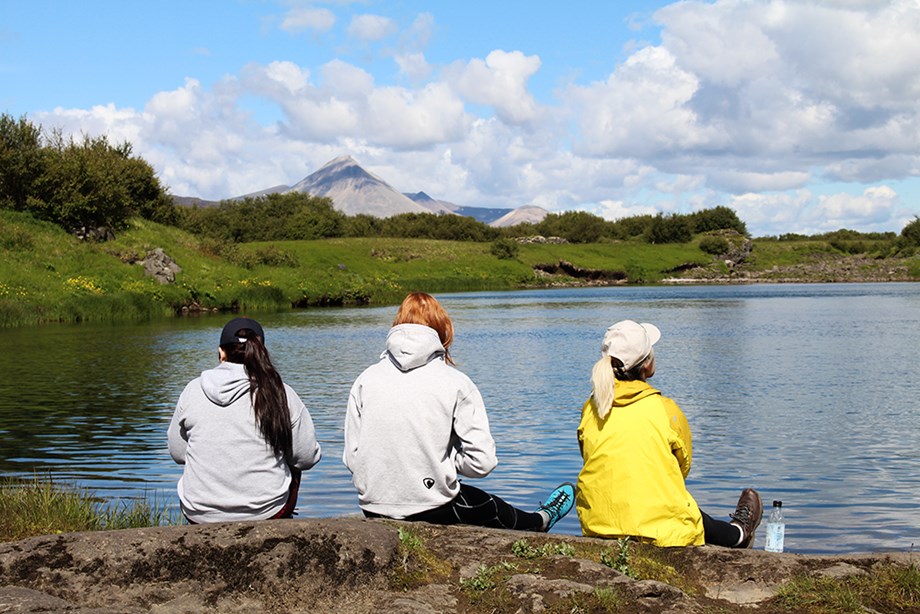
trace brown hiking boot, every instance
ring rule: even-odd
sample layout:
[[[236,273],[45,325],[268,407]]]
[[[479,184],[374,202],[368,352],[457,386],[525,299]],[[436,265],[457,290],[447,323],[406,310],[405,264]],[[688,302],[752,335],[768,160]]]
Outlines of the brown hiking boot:
[[[735,547],[744,548],[752,548],[756,529],[759,525],[763,514],[763,508],[761,498],[759,494],[756,490],[748,488],[742,491],[735,510],[730,516],[735,524],[741,528],[743,532],[743,540]]]

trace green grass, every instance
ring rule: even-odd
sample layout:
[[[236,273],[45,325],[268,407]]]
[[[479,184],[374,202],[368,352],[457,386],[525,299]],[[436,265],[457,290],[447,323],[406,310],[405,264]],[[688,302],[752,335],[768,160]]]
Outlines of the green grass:
[[[156,501],[140,500],[105,502],[98,499],[88,491],[72,485],[55,484],[51,479],[37,478],[30,480],[21,480],[6,478],[0,479],[0,541],[11,541],[34,536],[80,531],[109,530],[176,524],[177,520],[164,505],[159,505]]]
[[[414,239],[365,238],[255,243],[236,245],[221,244],[138,218],[114,240],[103,243],[82,243],[54,225],[35,220],[27,214],[4,210],[0,212],[0,327],[50,322],[147,320],[177,313],[183,306],[255,312],[314,306],[358,304],[390,304],[399,302],[409,291],[448,292],[516,289],[545,283],[534,275],[533,265],[568,261],[578,266],[627,272],[633,282],[654,282],[667,275],[666,270],[687,262],[704,262],[709,258],[694,245],[656,246],[640,243],[589,245],[523,245],[514,259],[492,255],[491,244]],[[162,285],[145,275],[137,261],[157,246],[182,267],[174,284]]]
[[[390,586],[395,589],[406,591],[446,579],[450,573],[450,567],[448,563],[434,555],[427,547],[424,533],[430,529],[403,526],[399,526],[398,530],[400,563],[396,568],[390,579]]]
[[[659,284],[681,266],[725,267],[698,247],[702,236],[687,244],[651,245],[638,240],[590,244],[521,244],[514,258],[500,258],[492,252],[493,244],[416,239],[364,238],[236,244],[223,244],[138,218],[114,240],[103,243],[83,243],[54,225],[36,220],[26,213],[0,210],[0,327],[56,322],[108,321],[142,321],[174,315],[186,308],[257,313],[315,306],[398,303],[408,291],[447,292],[515,289],[575,281],[566,277],[545,278],[535,275],[534,265],[568,262],[583,269],[596,269],[624,274],[630,284]],[[817,257],[846,257],[826,241],[794,241],[756,240],[749,267],[754,270],[810,262]],[[137,262],[154,248],[161,248],[182,267],[174,284],[162,285],[146,276]],[[909,262],[913,276],[920,277],[920,258]]]
[[[776,597],[771,600],[772,604],[789,612],[818,613],[905,612],[920,612],[920,567],[914,564],[906,566],[887,565],[874,568],[870,574],[840,578],[821,578],[809,577],[797,578],[783,586]]]

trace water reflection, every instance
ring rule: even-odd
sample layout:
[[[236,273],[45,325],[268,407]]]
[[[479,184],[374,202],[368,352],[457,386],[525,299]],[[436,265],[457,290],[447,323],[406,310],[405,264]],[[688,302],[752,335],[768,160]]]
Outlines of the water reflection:
[[[455,357],[484,393],[499,451],[500,467],[480,484],[518,505],[531,508],[560,481],[574,481],[581,464],[575,434],[581,405],[589,392],[588,375],[606,326],[622,318],[656,322],[665,334],[656,349],[659,370],[652,382],[683,407],[694,432],[694,467],[688,483],[701,507],[717,517],[727,516],[743,486],[760,488],[766,502],[783,498],[787,519],[787,549],[796,553],[907,549],[920,540],[918,445],[920,409],[913,388],[920,372],[915,356],[920,343],[920,286],[913,284],[620,288],[457,294],[440,297],[456,321]],[[0,468],[4,475],[53,474],[56,480],[73,480],[108,498],[154,495],[171,501],[181,469],[167,455],[164,432],[184,383],[215,364],[217,337],[224,315],[137,325],[52,326],[4,331],[7,351],[0,359]],[[298,506],[300,516],[335,516],[359,512],[348,472],[341,463],[344,405],[353,379],[380,355],[395,307],[305,311],[260,316],[279,370],[304,400],[314,416],[325,459],[307,475]],[[579,533],[574,513],[557,525],[559,532]]]

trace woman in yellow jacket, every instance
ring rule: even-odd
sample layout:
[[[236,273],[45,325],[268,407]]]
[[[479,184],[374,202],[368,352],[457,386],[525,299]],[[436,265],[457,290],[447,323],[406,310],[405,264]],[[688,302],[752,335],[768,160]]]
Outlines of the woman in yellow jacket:
[[[753,489],[743,490],[731,522],[716,520],[701,511],[684,484],[692,462],[692,440],[688,422],[677,404],[646,382],[655,374],[654,344],[660,339],[660,331],[655,325],[624,320],[607,329],[602,346],[602,356],[592,370],[592,394],[583,407],[578,437],[584,463],[578,479],[576,505],[583,532],[587,536],[615,538],[632,537],[664,547],[712,544],[730,547],[751,547],[762,516],[762,505],[759,494]]]

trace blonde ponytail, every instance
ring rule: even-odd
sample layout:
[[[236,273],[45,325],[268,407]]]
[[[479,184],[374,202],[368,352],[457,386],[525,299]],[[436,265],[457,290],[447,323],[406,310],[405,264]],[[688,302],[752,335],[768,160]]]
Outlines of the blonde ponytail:
[[[612,406],[614,398],[614,387],[615,379],[610,356],[604,355],[593,365],[591,378],[592,386],[592,396],[597,413],[599,418],[603,420],[609,412]]]

